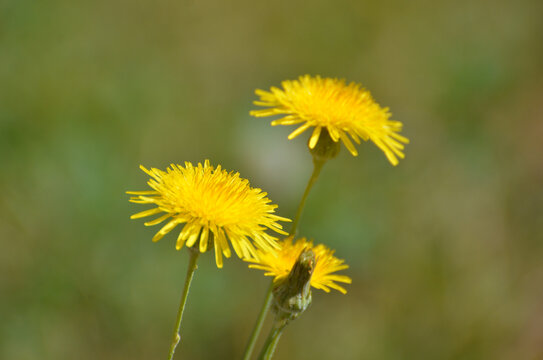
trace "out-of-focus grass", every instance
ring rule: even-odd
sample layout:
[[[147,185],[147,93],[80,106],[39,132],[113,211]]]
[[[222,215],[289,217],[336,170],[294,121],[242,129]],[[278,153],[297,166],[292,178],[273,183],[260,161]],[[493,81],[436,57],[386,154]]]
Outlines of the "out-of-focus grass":
[[[351,265],[352,284],[346,296],[315,291],[312,309],[288,328],[277,349],[277,359],[531,359],[543,356],[543,269],[541,265],[543,230],[542,93],[541,3],[534,1],[427,2],[421,1],[276,3],[171,1],[0,1],[0,208],[0,359],[153,359],[166,355],[188,255],[175,251],[172,237],[155,244],[149,241],[155,231],[127,218],[135,211],[123,191],[143,189],[147,179],[137,165],[164,167],[172,162],[212,160],[249,178],[252,184],[266,190],[284,216],[292,216],[312,166],[303,139],[287,142],[288,128],[271,128],[266,120],[248,117],[254,90],[306,73],[337,76],[362,83],[405,124],[405,133],[411,140],[406,159],[393,169],[375,146],[363,143],[358,159],[344,152],[327,165],[308,202],[300,233],[330,246]],[[234,258],[217,271],[211,256],[204,256],[189,297],[180,356],[189,359],[239,359],[269,282]]]

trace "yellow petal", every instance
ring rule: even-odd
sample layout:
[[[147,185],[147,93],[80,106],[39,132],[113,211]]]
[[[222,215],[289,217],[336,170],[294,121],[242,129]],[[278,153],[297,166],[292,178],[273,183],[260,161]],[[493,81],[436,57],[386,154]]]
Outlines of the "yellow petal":
[[[319,139],[322,128],[321,126],[317,126],[314,130],[309,141],[309,147],[310,149],[314,149]]]
[[[201,234],[199,246],[200,252],[203,253],[207,251],[208,241],[209,229],[207,226],[203,226],[203,228]]]
[[[183,231],[181,231],[178,236],[176,243],[176,250],[180,250],[183,246],[185,242],[185,239],[183,239]]]
[[[216,238],[219,243],[222,250],[223,255],[228,258],[231,256],[231,251],[224,233],[222,230],[218,232],[219,234]]]
[[[148,191],[126,191],[126,194],[137,195],[155,195],[160,194],[156,191],[152,190]]]
[[[163,211],[161,209],[157,207],[158,208],[155,208],[147,210],[134,214],[130,216],[130,219],[136,219],[145,217],[157,214]]]
[[[292,125],[304,122],[305,120],[297,118],[293,118],[285,117],[284,118],[278,119],[271,122],[272,127],[273,126],[282,125]]]
[[[358,154],[357,150],[356,149],[348,137],[343,131],[339,131],[339,134],[341,139],[347,148],[351,153],[353,156],[357,156]]]
[[[192,247],[196,242],[200,233],[200,229],[202,229],[198,226],[195,226],[188,238],[186,242],[186,246],[188,247]]]
[[[328,126],[330,127],[327,127],[330,136],[334,142],[338,142],[339,138],[339,134],[336,128],[332,127]]]
[[[215,256],[216,264],[218,268],[222,268],[223,266],[223,261],[221,249],[219,246],[215,246]]]
[[[240,245],[240,241],[237,239],[232,239],[230,236],[230,242],[234,251],[239,258],[243,258],[243,254]],[[220,237],[221,241],[223,240]]]
[[[158,224],[171,217],[173,215],[169,214],[166,214],[158,218],[148,222],[144,223],[145,226],[153,226]]]
[[[173,219],[161,228],[154,236],[152,240],[153,242],[157,242],[158,241],[165,235],[175,228],[179,223],[178,219]]]
[[[291,140],[302,133],[306,130],[311,126],[310,124],[306,122],[305,124],[299,127],[291,133],[288,137],[289,140]]]

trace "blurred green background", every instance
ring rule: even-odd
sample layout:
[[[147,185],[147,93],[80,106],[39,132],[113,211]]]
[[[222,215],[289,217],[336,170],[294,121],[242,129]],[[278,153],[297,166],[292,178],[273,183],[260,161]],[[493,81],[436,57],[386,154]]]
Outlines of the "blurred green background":
[[[297,2],[129,0],[67,1],[0,1],[0,359],[165,359],[188,261],[187,253],[174,251],[174,234],[155,244],[150,241],[157,228],[147,228],[128,217],[143,208],[129,203],[125,190],[145,190],[147,177],[137,166],[165,168],[169,164],[208,159],[240,174],[269,193],[282,215],[292,217],[312,167],[305,144],[308,134],[289,142],[285,137],[295,128],[269,126],[269,119],[250,118],[255,88],[267,88],[306,73],[343,78],[361,83],[404,124],[404,134],[412,140],[399,167],[392,167],[373,143],[359,145],[360,157],[354,158],[343,148],[339,158],[328,163],[310,197],[301,223],[301,233],[333,248],[351,267],[345,273],[354,279],[347,295],[314,290],[312,308],[287,329],[275,354],[277,359],[543,359],[543,42],[542,1],[448,1],[327,1]],[[219,272],[211,255],[202,257],[189,298],[183,325],[184,339],[178,354],[181,359],[240,359],[270,280],[233,257]]]

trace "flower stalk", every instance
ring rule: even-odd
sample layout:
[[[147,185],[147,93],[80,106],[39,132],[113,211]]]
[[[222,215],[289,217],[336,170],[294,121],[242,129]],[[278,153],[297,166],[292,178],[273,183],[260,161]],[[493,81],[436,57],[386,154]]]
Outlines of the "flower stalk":
[[[324,161],[313,161],[314,165],[313,171],[305,190],[299,205],[288,236],[296,236],[297,230],[306,201],[310,191],[318,178],[324,164]]]
[[[189,250],[190,255],[185,282],[181,299],[177,316],[168,358],[168,360],[172,360],[174,356],[175,350],[181,339],[180,334],[180,328],[183,314],[189,291],[194,273],[197,268],[197,261],[200,254],[199,250],[191,247]]]
[[[333,141],[326,129],[322,129],[318,140],[314,146],[310,151],[313,157],[313,171],[305,190],[299,205],[290,231],[289,236],[295,236],[297,232],[297,228],[308,196],[310,191],[317,180],[324,165],[327,160],[334,158],[337,156],[340,150],[340,146],[338,142]]]
[[[270,360],[274,353],[278,342],[283,332],[283,331],[287,324],[286,323],[281,325],[273,327],[265,343],[262,351],[259,356],[259,360]]]
[[[266,297],[261,310],[254,327],[250,338],[245,350],[243,360],[250,360],[250,358],[264,322],[270,308],[272,301],[273,293],[272,295],[273,287],[273,281],[271,281],[269,288],[266,294]]]
[[[292,238],[296,235],[298,225],[309,193],[319,176],[323,166],[327,159],[328,158],[313,155],[313,160],[314,168],[299,205],[288,236]],[[273,284],[273,280],[266,295],[265,301],[253,330],[244,354],[243,360],[249,360],[253,352],[256,341],[258,339],[264,321],[269,311],[272,298]],[[274,341],[279,341],[280,333],[275,335],[278,338]],[[337,149],[335,156],[339,150],[339,145]]]

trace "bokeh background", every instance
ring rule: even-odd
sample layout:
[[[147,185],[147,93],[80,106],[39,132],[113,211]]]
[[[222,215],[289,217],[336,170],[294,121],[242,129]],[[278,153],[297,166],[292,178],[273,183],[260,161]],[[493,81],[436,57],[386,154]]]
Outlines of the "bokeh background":
[[[128,217],[142,208],[129,203],[125,190],[145,190],[147,178],[138,165],[164,168],[169,164],[208,159],[240,174],[268,192],[283,216],[292,217],[311,171],[311,159],[305,144],[308,134],[289,142],[286,137],[293,128],[269,126],[269,120],[249,117],[255,88],[267,88],[306,73],[344,78],[364,84],[381,104],[389,107],[411,141],[399,166],[393,167],[373,144],[363,143],[356,159],[343,149],[338,159],[328,163],[310,197],[301,223],[301,233],[333,248],[351,266],[345,273],[354,279],[347,295],[314,291],[312,308],[287,329],[274,356],[278,359],[543,359],[543,41],[542,2],[537,0],[381,1],[320,1],[302,2],[127,0],[69,1],[1,0],[0,11],[0,359],[165,359],[188,260],[187,252],[175,252],[173,234],[154,244],[150,239],[156,230]],[[233,257],[219,272],[211,256],[203,256],[191,291],[183,325],[184,338],[178,356],[185,359],[240,359],[270,280]]]

